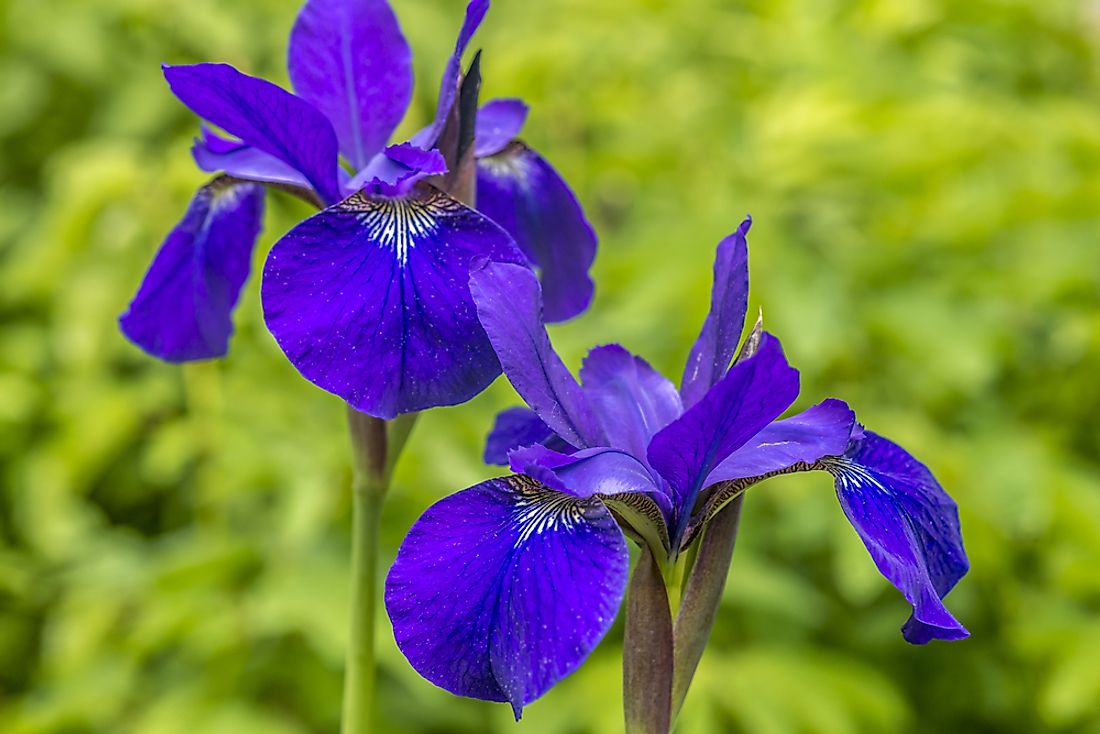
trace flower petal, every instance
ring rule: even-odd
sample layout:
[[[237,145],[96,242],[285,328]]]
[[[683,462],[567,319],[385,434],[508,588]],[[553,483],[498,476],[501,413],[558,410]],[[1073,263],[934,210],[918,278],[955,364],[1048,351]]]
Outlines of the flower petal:
[[[425,150],[408,142],[389,146],[381,153],[374,156],[346,185],[347,193],[353,193],[368,187],[372,193],[389,196],[403,195],[412,190],[415,183],[426,176],[446,173],[448,169],[442,154],[437,149]]]
[[[326,115],[333,125],[342,153],[357,170],[383,148],[404,114],[411,98],[413,79],[411,51],[394,14],[386,0],[309,0],[300,12],[290,35],[288,53],[288,69],[294,89],[304,99]]]
[[[467,6],[464,21],[459,33],[452,56],[448,60],[442,77],[435,116],[431,124],[414,135],[410,142],[419,147],[427,149],[434,147],[445,126],[455,100],[461,75],[461,59],[470,40],[480,25],[489,8],[490,0],[470,0]]]
[[[476,122],[475,141],[475,153],[478,158],[496,154],[505,148],[512,140],[518,136],[526,120],[529,108],[522,100],[514,98],[491,100],[479,109]]]
[[[398,646],[415,669],[429,681],[455,694],[511,703],[518,719],[521,709],[579,666],[610,628],[625,590],[629,558],[624,537],[608,510],[597,500],[570,497],[518,475],[484,482],[437,502],[416,521],[403,542],[386,582],[385,600]]]
[[[552,347],[542,321],[542,299],[537,277],[527,267],[513,264],[487,262],[472,272],[470,286],[481,322],[509,380],[523,399],[555,433],[568,443],[579,448],[606,445],[595,417],[580,387]]]
[[[193,65],[175,66],[163,65],[163,72],[174,94],[198,116],[216,125],[245,143],[275,157],[301,173],[324,200],[332,204],[342,198],[337,180],[337,140],[328,119],[308,103],[268,81],[246,75],[225,64],[204,63]]]
[[[583,389],[607,437],[608,445],[627,451],[644,463],[648,461],[646,452],[650,440],[656,433],[681,415],[683,411],[679,394],[674,385],[641,358],[633,355],[621,346],[612,344],[598,347],[591,350],[584,361],[580,373]]]
[[[264,191],[260,185],[219,177],[197,191],[183,217],[162,244],[129,308],[119,319],[124,334],[147,353],[168,361],[178,362],[221,356],[227,352],[232,327],[231,314],[249,272],[252,250],[262,225]]]
[[[751,224],[751,218],[746,218],[736,231],[727,237],[718,245],[714,268],[714,276],[710,310],[686,363],[681,386],[685,406],[691,407],[725,374],[734,355],[744,327],[748,299],[747,234]]]
[[[524,407],[513,407],[500,412],[496,417],[493,427],[487,438],[484,453],[484,461],[488,464],[507,465],[509,452],[519,448],[543,443],[555,435],[547,425],[531,409]]]
[[[547,322],[556,322],[571,318],[586,310],[592,299],[594,286],[588,272],[595,257],[597,238],[575,196],[563,179],[537,152],[516,141],[493,156],[479,159],[477,169],[477,204],[479,209],[509,232],[523,251],[538,268],[543,287]]]
[[[482,390],[500,373],[499,363],[478,321],[468,285],[470,263],[476,258],[490,257],[505,261],[523,259],[506,233],[478,213],[433,188],[422,184],[410,198],[371,198],[358,193],[302,222],[275,245],[267,260],[262,287],[263,305],[268,327],[292,363],[307,379],[347,400],[355,409],[381,418],[465,401]]]
[[[943,605],[942,599],[968,571],[969,565],[962,542],[957,507],[926,467],[897,445],[875,433],[867,432],[845,455],[827,463],[826,467],[835,477],[837,495],[845,514],[861,538],[881,573],[900,591],[913,608],[913,613],[902,629],[905,639],[914,644],[924,644],[933,639],[957,640],[970,635]]]
[[[796,415],[772,423],[721,462],[705,480],[705,486],[719,482],[762,475],[788,468],[800,463],[811,464],[824,457],[843,454],[849,445],[853,431],[857,426],[854,412],[842,400],[828,399]]]
[[[780,415],[797,397],[799,387],[798,372],[787,363],[778,340],[765,332],[756,354],[739,362],[698,402],[682,416],[655,435],[648,449],[650,464],[668,480],[681,513],[679,536],[705,479],[716,466]]]
[[[199,168],[208,172],[222,172],[241,179],[291,185],[309,188],[310,184],[300,172],[277,158],[256,148],[239,141],[221,137],[203,125],[201,138],[196,138],[192,146],[192,154]]]

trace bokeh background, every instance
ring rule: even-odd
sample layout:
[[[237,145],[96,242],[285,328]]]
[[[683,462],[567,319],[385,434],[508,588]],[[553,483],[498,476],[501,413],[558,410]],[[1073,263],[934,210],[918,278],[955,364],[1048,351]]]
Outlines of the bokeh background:
[[[759,306],[804,376],[800,409],[830,394],[847,398],[866,423],[907,446],[930,465],[957,499],[973,569],[948,602],[974,634],[966,642],[911,648],[897,634],[908,608],[873,567],[835,502],[827,475],[789,476],[752,490],[721,616],[681,721],[680,732],[1100,732],[1100,2],[999,0],[498,0],[475,44],[484,49],[484,96],[522,96],[534,106],[525,135],[575,186],[601,236],[594,307],[551,335],[572,366],[594,342],[620,341],[675,377],[706,309],[714,244],[751,211],[752,311]],[[341,402],[300,379],[262,326],[256,278],[246,286],[228,359],[179,368],[149,359],[123,339],[115,326],[158,243],[204,178],[188,158],[197,123],[165,88],[158,63],[220,60],[285,83],[285,41],[297,0],[1,0],[0,31],[0,730],[8,734],[318,734],[336,731],[348,594],[349,465]],[[412,673],[381,623],[381,732],[618,732],[620,625],[581,669],[512,722],[507,707],[453,698]],[[387,563],[412,520],[432,501],[494,473],[480,462],[481,439],[495,411],[516,401],[500,380],[470,404],[423,416],[401,465],[384,520]],[[416,54],[417,93],[403,132],[413,131],[431,115],[438,77],[463,9],[457,0],[399,0],[396,7]],[[257,258],[307,210],[295,199],[273,193]]]

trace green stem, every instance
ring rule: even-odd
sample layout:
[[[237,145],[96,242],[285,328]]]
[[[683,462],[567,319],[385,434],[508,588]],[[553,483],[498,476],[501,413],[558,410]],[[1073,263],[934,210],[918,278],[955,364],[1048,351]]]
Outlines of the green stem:
[[[415,414],[405,415],[388,422],[349,409],[348,416],[353,455],[352,592],[349,644],[347,651],[341,732],[345,734],[366,734],[372,730],[376,673],[374,632],[377,609],[379,536],[382,507],[391,479],[393,467],[415,422]]]

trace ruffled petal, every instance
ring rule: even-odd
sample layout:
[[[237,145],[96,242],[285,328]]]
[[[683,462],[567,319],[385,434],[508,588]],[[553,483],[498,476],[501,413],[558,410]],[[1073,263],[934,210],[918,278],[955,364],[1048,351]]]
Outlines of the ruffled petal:
[[[536,276],[526,266],[487,262],[471,274],[471,291],[482,324],[509,380],[523,399],[550,428],[565,441],[578,448],[606,445],[597,421],[580,387],[552,347],[543,323],[541,293]]]
[[[809,465],[824,457],[844,454],[857,428],[854,412],[842,400],[828,399],[794,416],[771,423],[739,449],[731,454],[714,469],[705,481],[705,485],[742,478],[759,476],[786,469],[800,463]]]
[[[250,268],[252,250],[262,225],[263,213],[263,187],[220,176],[197,191],[184,216],[164,241],[132,302],[119,321],[122,332],[144,351],[165,360],[176,362],[223,356],[227,351],[232,327],[231,314]]]
[[[655,435],[648,450],[650,464],[668,480],[681,514],[681,526],[685,523],[696,497],[706,478],[715,467],[780,415],[796,399],[799,388],[798,372],[786,362],[779,340],[765,332],[756,354],[739,362],[698,402],[682,416]]]
[[[518,136],[526,120],[529,108],[522,100],[514,98],[491,100],[478,110],[475,135],[475,154],[478,158],[497,154],[506,147],[512,140]]]
[[[300,12],[289,38],[288,67],[291,80],[297,93],[327,116],[335,131],[342,152],[355,168],[361,168],[384,146],[404,115],[411,98],[413,79],[411,51],[394,14],[386,0],[308,0]]]
[[[326,202],[333,203],[342,199],[337,176],[337,140],[331,124],[326,117],[307,102],[265,80],[243,74],[227,64],[204,63],[194,65],[174,66],[164,65],[163,72],[174,94],[193,112],[249,145],[273,156],[300,172]]]
[[[413,189],[418,181],[428,176],[446,173],[448,169],[442,154],[437,149],[425,150],[408,142],[389,146],[381,153],[373,157],[369,163],[347,182],[346,189],[348,195],[367,188],[370,193],[387,196],[403,196]]]
[[[826,463],[825,468],[834,475],[838,499],[845,514],[859,535],[879,570],[903,595],[914,609],[902,630],[905,639],[914,644],[923,644],[935,639],[955,640],[967,637],[969,633],[944,606],[942,599],[968,571],[969,563],[963,546],[956,504],[945,492],[928,469],[899,446],[876,434],[867,431],[861,441],[855,442],[845,455]]]
[[[479,159],[477,167],[477,205],[480,210],[508,231],[538,270],[543,287],[546,321],[551,322],[566,320],[583,312],[592,301],[594,287],[589,271],[595,257],[597,238],[576,197],[562,178],[545,159],[522,143],[514,142],[493,156]]]
[[[699,335],[689,354],[681,384],[681,389],[685,406],[691,407],[724,375],[737,348],[744,326],[748,300],[747,234],[751,225],[751,218],[746,218],[737,230],[719,244],[714,265],[714,277],[710,309]]]
[[[460,29],[453,53],[449,58],[442,77],[435,116],[431,124],[414,135],[410,142],[426,150],[434,147],[445,126],[455,100],[461,75],[461,60],[469,42],[483,20],[489,8],[489,0],[471,0],[467,6],[463,24]]]
[[[223,172],[236,178],[310,188],[310,183],[299,171],[275,157],[245,143],[220,136],[203,124],[201,137],[196,138],[192,146],[192,154],[199,168],[208,172]]]
[[[626,587],[629,559],[625,539],[609,512],[597,499],[574,498],[519,475],[489,480],[437,502],[416,521],[403,542],[386,582],[385,600],[399,648],[422,677],[453,693],[485,700],[510,702],[518,719],[521,709],[579,666],[611,626]]]
[[[645,464],[648,460],[646,452],[650,440],[656,433],[681,415],[683,410],[679,394],[673,384],[649,365],[645,360],[632,354],[621,346],[612,344],[594,348],[588,353],[580,371],[583,390],[604,431],[610,446],[626,450]]]
[[[484,460],[486,464],[508,465],[508,453],[521,447],[542,444],[553,437],[554,433],[537,415],[534,411],[524,407],[513,407],[500,412],[496,417],[494,425],[487,438],[484,453]]]
[[[468,283],[471,261],[485,257],[514,262],[523,260],[506,233],[480,214],[433,188],[421,185],[408,199],[372,198],[358,194],[302,222],[274,246],[265,265],[262,293],[266,324],[290,360],[307,379],[347,400],[355,409],[386,420],[402,413],[464,402],[485,388],[500,372],[498,360],[477,318]]]

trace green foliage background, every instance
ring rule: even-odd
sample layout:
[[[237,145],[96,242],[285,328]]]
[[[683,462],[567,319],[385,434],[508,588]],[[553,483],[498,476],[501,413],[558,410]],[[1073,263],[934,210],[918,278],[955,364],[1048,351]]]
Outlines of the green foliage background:
[[[802,408],[830,394],[847,398],[867,424],[903,443],[930,465],[958,500],[973,569],[949,602],[974,635],[964,642],[911,648],[897,634],[908,608],[875,570],[838,509],[826,475],[774,480],[750,493],[725,605],[681,723],[680,732],[1100,732],[1100,249],[1100,3],[1063,0],[678,0],[497,0],[483,31],[485,96],[524,96],[534,107],[525,136],[571,180],[601,234],[595,305],[587,315],[552,332],[572,366],[594,342],[620,341],[675,376],[706,309],[713,246],[751,211],[752,299],[803,371]],[[10,734],[332,733],[337,725],[346,619],[349,467],[341,402],[300,379],[262,326],[256,278],[246,288],[229,359],[181,368],[157,363],[126,343],[115,326],[158,243],[203,179],[187,153],[197,122],[166,91],[157,64],[221,59],[285,83],[283,55],[296,0],[2,0],[0,15],[0,731]],[[615,732],[620,725],[619,627],[582,668],[512,723],[506,707],[452,698],[414,675],[382,626],[382,732]],[[493,473],[479,461],[482,437],[495,411],[516,401],[500,380],[471,403],[422,417],[386,508],[386,555],[428,503]],[[416,53],[417,94],[403,131],[413,131],[430,115],[438,76],[462,11],[458,0],[399,0],[396,6]],[[307,210],[295,200],[275,194],[256,259]]]

